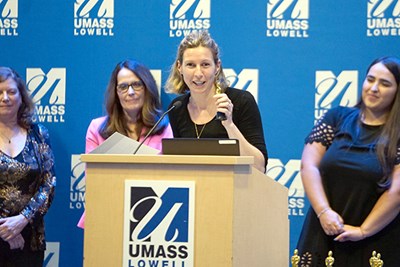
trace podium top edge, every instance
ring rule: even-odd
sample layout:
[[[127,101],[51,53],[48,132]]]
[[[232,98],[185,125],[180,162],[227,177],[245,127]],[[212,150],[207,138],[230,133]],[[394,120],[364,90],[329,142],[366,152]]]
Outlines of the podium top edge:
[[[125,163],[148,164],[193,164],[198,165],[202,164],[215,165],[250,165],[254,164],[254,156],[209,156],[187,155],[138,155],[116,154],[81,154],[81,161],[88,163]]]

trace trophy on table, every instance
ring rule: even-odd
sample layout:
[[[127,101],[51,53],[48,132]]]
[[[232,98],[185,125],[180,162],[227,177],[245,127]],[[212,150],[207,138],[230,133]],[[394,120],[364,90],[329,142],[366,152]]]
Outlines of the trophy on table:
[[[325,260],[325,263],[326,267],[332,267],[334,263],[335,260],[334,259],[332,255],[333,255],[333,252],[331,251],[328,252],[328,256]]]
[[[291,261],[292,267],[298,267],[298,265],[300,261],[300,256],[298,254],[298,250],[296,249],[294,250],[294,254],[291,258]]]
[[[381,254],[379,253],[377,253],[377,259],[374,267],[382,267],[384,263],[382,259],[381,258]]]
[[[382,259],[381,258],[381,254],[376,252],[377,251],[373,251],[372,254],[371,258],[369,259],[369,263],[371,267],[382,267],[384,263]]]
[[[375,267],[376,265],[377,258],[376,253],[376,251],[373,251],[372,254],[371,258],[369,259],[369,263],[371,267]]]

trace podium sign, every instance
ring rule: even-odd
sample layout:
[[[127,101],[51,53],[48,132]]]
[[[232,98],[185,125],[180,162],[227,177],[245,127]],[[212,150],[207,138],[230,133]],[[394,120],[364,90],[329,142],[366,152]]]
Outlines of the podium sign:
[[[195,184],[191,181],[180,181],[126,180],[124,197],[125,201],[124,208],[123,257],[123,267],[144,266],[160,266],[193,267],[194,261],[194,236]]]
[[[159,267],[187,267],[184,257],[193,261],[191,265],[196,267],[211,266],[237,267],[248,266],[256,267],[273,266],[287,266],[289,257],[289,225],[287,207],[288,189],[252,167],[254,157],[236,156],[125,155],[102,154],[86,154],[81,156],[82,161],[86,163],[86,212],[84,246],[84,267],[107,266],[152,267],[155,259]],[[174,195],[181,187],[189,199],[181,203],[188,203],[187,214],[184,207],[179,205],[179,197]],[[187,225],[187,242],[184,240],[186,235],[178,232],[186,228],[178,223],[182,223],[181,215],[193,221]],[[143,204],[150,203],[150,199],[154,200],[153,206],[145,208],[142,215],[136,215],[135,211]],[[139,187],[145,183],[149,191]],[[136,252],[137,244],[142,250]],[[136,253],[143,253],[138,257],[134,257]]]

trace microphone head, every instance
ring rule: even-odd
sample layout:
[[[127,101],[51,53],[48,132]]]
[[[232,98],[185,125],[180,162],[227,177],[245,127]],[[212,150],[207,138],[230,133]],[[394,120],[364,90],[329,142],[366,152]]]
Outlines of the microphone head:
[[[173,105],[174,108],[179,108],[182,104],[182,102],[180,101],[176,101]]]

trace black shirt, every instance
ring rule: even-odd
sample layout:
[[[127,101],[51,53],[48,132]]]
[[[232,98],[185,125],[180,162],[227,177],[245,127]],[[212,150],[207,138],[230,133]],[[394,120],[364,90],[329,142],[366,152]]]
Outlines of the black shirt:
[[[233,112],[232,116],[233,122],[238,128],[248,142],[260,150],[264,156],[265,160],[265,167],[267,164],[268,156],[263,131],[262,123],[260,113],[256,102],[253,96],[249,92],[232,88],[228,88],[225,92],[233,104]],[[191,119],[187,107],[189,101],[190,93],[175,98],[171,103],[169,107],[178,101],[182,101],[182,105],[178,108],[172,110],[169,114],[170,122],[173,132],[175,138],[197,138],[195,124]],[[197,125],[197,132],[201,134],[201,138],[228,138],[228,135],[221,122],[214,118],[204,125]]]

